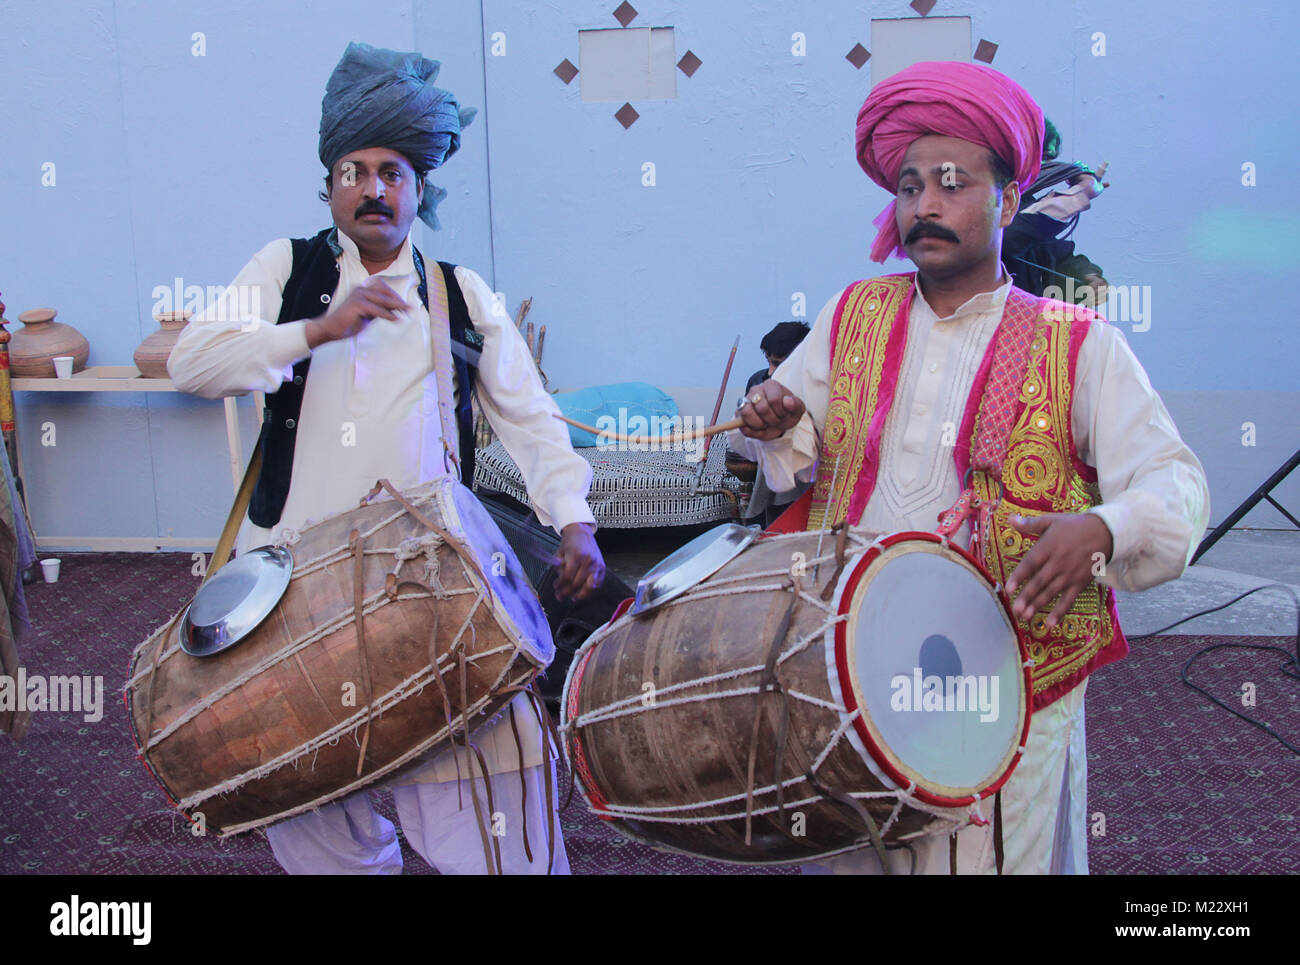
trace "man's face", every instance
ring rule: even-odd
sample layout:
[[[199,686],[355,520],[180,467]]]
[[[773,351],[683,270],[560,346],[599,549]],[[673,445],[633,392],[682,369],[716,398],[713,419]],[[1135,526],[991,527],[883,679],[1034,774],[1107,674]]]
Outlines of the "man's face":
[[[909,147],[902,162],[896,199],[896,223],[907,256],[915,263],[923,276],[941,279],[959,275],[1000,256],[1001,230],[1009,225],[1018,208],[1019,190],[1013,182],[1000,192],[995,183],[989,150],[983,146],[948,136],[928,135],[916,139]]]
[[[368,148],[347,154],[334,164],[329,193],[329,202],[335,225],[350,237],[363,253],[387,253],[400,246],[406,238],[422,197],[422,181],[403,154],[384,148]]]

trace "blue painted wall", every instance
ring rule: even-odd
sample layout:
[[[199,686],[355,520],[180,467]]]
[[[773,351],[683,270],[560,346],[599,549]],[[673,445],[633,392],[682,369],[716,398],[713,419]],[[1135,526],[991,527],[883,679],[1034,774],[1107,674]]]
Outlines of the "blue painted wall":
[[[690,48],[704,63],[693,77],[677,74],[677,99],[635,103],[640,119],[627,131],[612,118],[618,104],[585,102],[551,72],[564,57],[578,63],[578,30],[614,27],[614,0],[405,0],[378,11],[339,1],[185,3],[73,0],[56,4],[0,2],[0,287],[9,315],[48,304],[91,339],[91,365],[123,365],[150,330],[154,285],[224,284],[266,240],[324,226],[315,140],[325,79],[349,39],[422,52],[444,62],[439,82],[481,110],[458,153],[433,179],[451,192],[440,211],[446,229],[419,239],[427,254],[473,266],[515,305],[532,294],[534,322],[548,325],[546,371],[559,387],[636,378],[711,395],[733,337],[744,336],[732,390],[761,363],[756,342],[805,293],[809,318],[846,282],[881,270],[866,261],[874,217],[890,198],[863,176],[853,157],[853,121],[871,78],[843,58],[856,41],[871,47],[871,18],[915,16],[903,0],[756,5],[742,0],[639,0],[635,26],[674,26],[678,57]],[[1215,4],[1100,0],[1083,5],[943,0],[933,15],[970,16],[973,36],[1000,44],[994,64],[1030,89],[1064,133],[1064,155],[1111,163],[1112,187],[1083,218],[1075,238],[1114,284],[1150,286],[1151,328],[1128,337],[1210,471],[1217,520],[1300,443],[1293,297],[1300,203],[1289,185],[1300,96],[1286,73],[1299,19],[1285,0],[1262,2],[1243,12]],[[37,532],[89,536],[205,536],[216,532],[231,499],[220,405],[170,395],[19,396],[20,431]],[[57,424],[58,445],[40,446],[41,425]],[[1242,423],[1256,423],[1257,446],[1241,446]],[[1282,522],[1268,507],[1248,519],[1257,526]],[[1257,165],[1258,187],[1241,185],[1245,161]],[[41,186],[42,163],[56,163],[57,185]],[[243,403],[245,448],[252,444],[252,410]],[[792,55],[793,33],[806,35],[807,56]],[[1106,56],[1092,56],[1095,33],[1105,33]],[[645,163],[654,164],[655,186],[642,185]],[[204,33],[205,56],[191,53],[197,31]],[[1300,479],[1281,494],[1300,502]]]

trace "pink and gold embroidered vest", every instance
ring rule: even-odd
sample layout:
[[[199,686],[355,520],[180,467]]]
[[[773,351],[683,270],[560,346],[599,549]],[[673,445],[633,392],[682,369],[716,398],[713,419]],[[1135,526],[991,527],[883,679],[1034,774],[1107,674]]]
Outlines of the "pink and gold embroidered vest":
[[[954,452],[957,472],[985,507],[971,546],[995,581],[1002,584],[1035,542],[1008,525],[1009,516],[1083,512],[1101,502],[1095,471],[1079,459],[1072,436],[1070,413],[1078,351],[1095,315],[1075,306],[1035,297],[1012,287],[998,328],[977,371]],[[861,281],[849,287],[841,298],[832,328],[830,397],[822,437],[822,447],[806,523],[807,529],[860,520],[876,483],[881,441],[901,370],[915,275],[908,273]],[[1112,590],[1093,581],[1081,592],[1060,625],[1050,630],[1045,625],[1047,610],[1018,625],[1033,661],[1034,708],[1044,707],[1083,681],[1090,672],[1127,654],[1128,646],[1119,627]]]

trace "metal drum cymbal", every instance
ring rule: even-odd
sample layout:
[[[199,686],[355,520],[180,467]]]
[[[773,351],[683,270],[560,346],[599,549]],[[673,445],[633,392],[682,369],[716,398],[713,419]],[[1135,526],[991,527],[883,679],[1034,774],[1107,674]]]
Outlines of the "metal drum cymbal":
[[[180,633],[180,645],[186,653],[200,657],[212,656],[232,647],[251,634],[274,609],[288,588],[293,568],[293,556],[285,547],[263,546],[243,554],[225,565],[199,589],[183,617]]]
[[[700,535],[667,557],[649,571],[638,583],[635,598],[630,610],[632,614],[642,613],[675,598],[706,579],[741,553],[758,536],[759,528],[730,523],[718,526]]]

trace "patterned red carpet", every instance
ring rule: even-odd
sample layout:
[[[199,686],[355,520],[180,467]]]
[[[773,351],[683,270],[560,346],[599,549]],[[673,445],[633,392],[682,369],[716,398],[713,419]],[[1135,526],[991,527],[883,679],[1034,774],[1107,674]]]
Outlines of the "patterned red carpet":
[[[135,756],[120,692],[132,649],[186,601],[198,583],[184,554],[65,554],[60,583],[27,588],[35,632],[20,652],[29,674],[104,676],[104,719],[87,723],[79,713],[37,713],[22,745],[0,737],[0,873],[280,874],[264,838],[256,833],[225,841],[191,835],[189,825],[174,814]],[[1090,859],[1092,873],[1279,873],[1300,871],[1300,759],[1268,736],[1183,686],[1177,674],[1186,658],[1212,642],[1289,643],[1281,639],[1168,636],[1137,644],[1134,655],[1096,675],[1088,692],[1089,810],[1093,817]],[[1300,738],[1300,684],[1278,672],[1278,653],[1218,651],[1199,659],[1192,677],[1212,693],[1239,707],[1244,682],[1255,684],[1256,706],[1245,711],[1266,721],[1295,744]],[[589,816],[576,799],[562,819],[572,869],[576,874],[615,873],[727,874],[756,872],[654,851],[615,835],[608,825]],[[423,861],[406,848],[407,873],[432,873]]]

